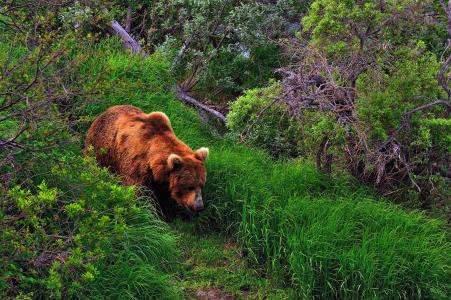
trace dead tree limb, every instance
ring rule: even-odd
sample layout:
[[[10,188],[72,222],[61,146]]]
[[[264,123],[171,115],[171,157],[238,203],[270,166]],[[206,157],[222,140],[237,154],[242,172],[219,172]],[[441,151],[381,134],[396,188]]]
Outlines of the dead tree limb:
[[[208,113],[209,114],[213,116],[224,124],[225,124],[226,120],[226,117],[221,113],[203,104],[197,100],[190,96],[178,86],[176,86],[176,95],[179,100],[186,104],[194,107]]]
[[[132,6],[133,5],[129,4],[127,9],[126,22],[125,29],[129,34],[131,31],[132,15]]]
[[[136,53],[141,55],[144,56],[148,56],[147,52],[143,49],[142,48],[136,40],[130,36],[128,32],[115,20],[113,20],[110,24],[110,29],[112,33],[120,37],[122,41],[125,48],[129,49],[132,53]]]
[[[403,121],[397,130],[398,132],[406,126],[407,126],[410,121],[411,118],[414,113],[422,110],[431,108],[435,106],[442,105],[446,107],[446,116],[447,114],[448,116],[451,111],[451,105],[448,101],[442,100],[437,100],[432,102],[415,108],[406,112],[404,115]]]
[[[189,46],[191,43],[192,37],[191,35],[188,39],[183,42],[182,46],[179,50],[177,54],[173,60],[171,66],[171,70],[174,70],[183,56],[186,50]]]

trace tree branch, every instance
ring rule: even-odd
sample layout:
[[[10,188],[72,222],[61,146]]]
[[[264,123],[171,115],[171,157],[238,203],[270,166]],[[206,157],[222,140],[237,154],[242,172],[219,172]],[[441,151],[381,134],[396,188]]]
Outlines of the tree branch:
[[[176,94],[177,98],[186,104],[194,107],[208,113],[213,116],[217,119],[224,123],[226,122],[226,117],[221,113],[203,104],[190,96],[178,86],[176,86]]]
[[[416,112],[426,109],[431,108],[434,106],[441,105],[445,106],[447,109],[447,113],[448,115],[451,111],[451,105],[448,101],[442,100],[436,100],[436,101],[420,106],[411,110],[407,111],[404,115],[403,121],[397,130],[398,132],[407,125],[410,120],[411,116]]]
[[[136,40],[132,38],[126,30],[115,20],[113,20],[110,24],[110,30],[111,30],[113,34],[118,35],[122,40],[124,47],[128,49],[133,53],[135,53],[139,54],[143,56],[148,56],[147,52],[142,49],[142,48]]]

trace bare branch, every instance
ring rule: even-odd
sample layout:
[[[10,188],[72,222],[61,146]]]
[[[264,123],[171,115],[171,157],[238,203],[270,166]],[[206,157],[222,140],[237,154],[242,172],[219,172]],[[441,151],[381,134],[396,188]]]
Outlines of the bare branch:
[[[449,101],[441,100],[436,100],[436,101],[423,105],[408,111],[404,114],[404,116],[403,120],[401,124],[398,128],[397,130],[398,132],[407,125],[411,118],[414,113],[423,110],[431,108],[435,106],[437,106],[442,105],[446,107],[446,111],[447,115],[451,112],[451,105]]]
[[[0,140],[0,147],[3,147],[11,144],[12,145],[16,145],[18,144],[14,143],[16,139],[26,131],[28,127],[26,126],[25,126],[19,130],[14,136],[7,140],[6,141]]]
[[[116,35],[118,35],[121,39],[125,48],[129,49],[132,53],[136,53],[142,55],[142,56],[146,56],[148,55],[146,51],[144,51],[137,41],[131,37],[127,31],[115,20],[113,20],[110,24],[110,28],[112,32]]]
[[[213,116],[224,124],[226,121],[226,117],[221,113],[201,103],[187,94],[184,90],[177,86],[176,89],[176,94],[177,98],[186,104],[193,106],[198,109],[202,110]]]

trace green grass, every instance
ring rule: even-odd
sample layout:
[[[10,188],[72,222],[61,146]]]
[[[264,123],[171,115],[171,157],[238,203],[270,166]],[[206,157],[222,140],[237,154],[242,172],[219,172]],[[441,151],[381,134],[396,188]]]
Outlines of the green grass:
[[[157,54],[144,60],[116,51],[108,51],[95,58],[95,66],[86,69],[105,75],[105,81],[97,81],[103,103],[91,106],[86,123],[108,106],[116,104],[131,104],[140,107],[146,112],[163,111],[168,115],[178,136],[194,148],[205,146],[210,147],[210,156],[207,165],[208,173],[204,199],[209,208],[192,221],[196,234],[217,232],[235,235],[246,254],[246,259],[257,271],[268,275],[281,286],[294,287],[299,298],[325,298],[418,299],[422,298],[445,299],[451,294],[450,281],[450,246],[449,233],[442,221],[431,219],[418,212],[407,212],[396,206],[375,197],[366,189],[354,187],[344,178],[328,178],[318,173],[312,165],[304,162],[275,162],[265,153],[213,137],[196,113],[180,104],[169,90],[172,83],[167,73],[168,64]],[[209,276],[207,270],[195,276]]]
[[[345,182],[329,179],[317,173],[312,166],[301,163],[273,163],[252,151],[244,150],[238,155],[230,151],[216,152],[212,149],[209,164],[207,197],[216,206],[198,219],[205,226],[215,224],[222,230],[228,229],[228,225],[235,225],[240,242],[247,250],[249,260],[281,282],[291,282],[297,289],[300,298],[423,298],[446,299],[450,291],[449,281],[450,275],[449,236],[442,221],[430,219],[417,212],[409,213],[394,205],[375,198],[366,190],[353,188]],[[218,218],[223,212],[226,217]]]
[[[233,238],[210,233],[202,234],[196,233],[193,222],[177,220],[170,225],[180,235],[179,244],[179,248],[183,256],[183,260],[179,281],[175,284],[183,290],[186,298],[191,298],[199,291],[213,289],[218,289],[239,299],[294,299],[294,290],[287,288],[282,288],[270,279],[261,276],[261,274],[249,266],[240,247]]]
[[[140,213],[132,219],[123,239],[115,252],[110,253],[108,260],[98,272],[102,275],[85,288],[86,293],[84,297],[100,299],[182,299],[180,291],[175,285],[171,284],[174,278],[176,268],[175,264],[179,261],[179,253],[176,246],[176,237],[163,222],[158,220],[154,214]],[[149,211],[153,211],[152,207],[148,207]]]

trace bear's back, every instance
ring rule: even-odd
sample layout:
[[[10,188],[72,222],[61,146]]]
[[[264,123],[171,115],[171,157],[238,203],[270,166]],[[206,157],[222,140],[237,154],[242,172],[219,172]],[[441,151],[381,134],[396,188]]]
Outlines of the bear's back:
[[[169,155],[168,151],[176,151],[176,148],[186,150],[186,146],[175,138],[169,118],[163,112],[153,112],[147,115],[141,110],[135,107],[127,105],[120,105],[111,107],[103,113],[95,120],[88,131],[85,143],[86,145],[86,153],[89,146],[93,146],[95,155],[99,164],[127,177],[128,183],[135,183],[140,180],[136,177],[141,177],[145,171],[145,166],[149,161],[162,157],[164,158]]]

